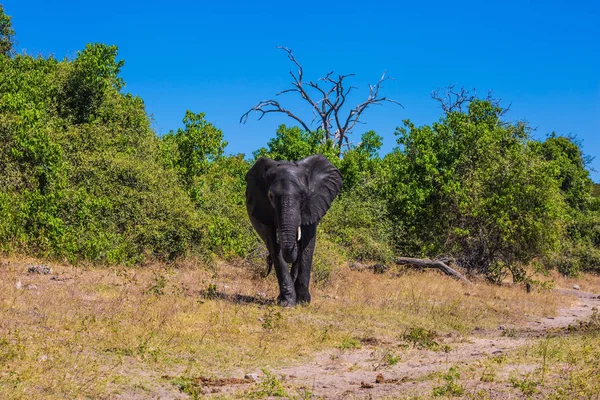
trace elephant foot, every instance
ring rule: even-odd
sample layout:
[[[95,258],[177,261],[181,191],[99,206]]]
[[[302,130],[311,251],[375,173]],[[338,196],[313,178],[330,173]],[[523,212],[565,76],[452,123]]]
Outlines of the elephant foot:
[[[297,297],[295,292],[292,287],[292,290],[282,291],[280,291],[280,293],[277,299],[277,304],[283,307],[293,307],[296,305],[297,301]]]
[[[309,292],[307,291],[305,292],[297,293],[297,303],[300,304],[310,304],[311,300],[311,296]]]
[[[282,307],[294,307],[296,304],[296,299],[293,299],[289,297],[287,298],[282,298],[281,294],[277,299],[277,304]]]

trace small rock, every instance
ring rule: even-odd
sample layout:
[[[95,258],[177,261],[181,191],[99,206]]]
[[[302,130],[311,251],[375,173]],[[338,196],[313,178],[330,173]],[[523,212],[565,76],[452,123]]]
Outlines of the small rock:
[[[380,342],[379,341],[377,338],[369,336],[359,339],[362,344],[369,345],[376,345]]]
[[[371,389],[375,387],[373,386],[375,385],[371,384],[365,382],[361,382],[361,388],[367,389]]]
[[[384,374],[379,373],[376,377],[376,378],[375,382],[379,384],[384,383],[385,383],[385,379],[383,375]]]
[[[244,379],[254,380],[252,381],[257,382],[259,381],[259,375],[255,373],[249,373],[244,376]]]
[[[365,265],[357,262],[350,262],[349,264],[349,268],[352,270],[363,270],[367,268]]]
[[[259,298],[264,299],[266,298],[266,294],[263,292],[258,292],[257,294]]]
[[[22,283],[19,281],[17,281],[15,285],[15,288],[18,290],[22,289]]]
[[[501,324],[498,328],[498,330],[504,331],[505,329],[506,331],[506,327],[502,325]]]
[[[382,274],[386,272],[389,268],[387,265],[383,264],[375,264],[373,267],[373,272],[376,274]]]
[[[41,265],[28,265],[28,273],[35,273],[47,275],[52,273],[52,271],[51,267],[45,265],[39,264]]]
[[[580,290],[580,286],[578,284],[574,284],[573,287],[573,289],[578,290]]]
[[[38,289],[37,285],[33,284],[29,284],[25,286],[26,289],[31,290],[36,290]]]
[[[39,360],[43,362],[48,360],[48,356],[46,355],[41,355],[39,359]]]

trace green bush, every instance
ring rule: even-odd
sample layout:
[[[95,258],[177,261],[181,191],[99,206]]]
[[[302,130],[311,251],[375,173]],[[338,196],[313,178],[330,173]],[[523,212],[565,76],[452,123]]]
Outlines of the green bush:
[[[245,257],[261,246],[261,242],[250,222],[245,205],[245,182],[244,178],[249,165],[241,156],[224,158],[212,164],[206,173],[199,177],[193,191],[197,209],[201,215],[206,232],[203,239],[201,248],[208,250],[212,254],[228,260]]]
[[[205,259],[216,257],[228,260],[255,258],[265,248],[250,224],[245,207],[245,175],[252,163],[243,155],[225,156],[224,133],[206,119],[204,113],[184,112],[183,127],[159,138],[153,130],[142,99],[122,92],[125,83],[119,74],[125,63],[119,59],[117,46],[90,43],[71,60],[14,54],[12,22],[0,5],[0,251],[103,264],[171,260],[193,254]],[[510,273],[515,281],[525,279],[523,267],[535,259],[570,276],[585,271],[600,273],[600,185],[594,185],[589,177],[588,162],[577,139],[553,134],[541,142],[532,138],[526,124],[503,121],[505,111],[495,101],[472,99],[466,108],[447,112],[434,124],[418,127],[408,120],[397,131],[398,147],[380,159],[382,139],[375,131],[365,132],[358,143],[339,148],[319,130],[311,131],[281,125],[266,146],[253,152],[254,157],[295,160],[317,153],[325,154],[341,171],[344,182],[342,191],[320,225],[313,269],[315,282],[327,283],[335,266],[345,258],[389,262],[395,254],[432,257],[451,256],[470,273],[482,273],[497,283]]]
[[[398,148],[384,159],[391,179],[386,187],[390,214],[394,220],[396,245],[403,253],[431,257],[446,255],[454,257],[459,265],[471,272],[488,274],[496,266],[504,266],[511,271],[519,271],[518,266],[529,262],[541,254],[549,254],[557,249],[564,231],[565,203],[550,165],[533,148],[526,125],[505,123],[500,120],[503,110],[487,101],[474,100],[469,105],[468,112],[453,111],[431,126],[418,127],[405,120],[405,127],[398,130]]]
[[[374,198],[370,200],[363,194],[355,192],[343,193],[333,204],[322,223],[322,227],[328,238],[345,249],[348,257],[355,260],[389,262],[393,254],[391,243],[391,227],[387,212],[385,201]]]

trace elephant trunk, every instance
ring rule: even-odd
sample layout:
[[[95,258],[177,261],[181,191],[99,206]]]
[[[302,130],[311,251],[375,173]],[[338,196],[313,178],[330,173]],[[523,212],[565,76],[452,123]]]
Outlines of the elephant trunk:
[[[288,263],[292,263],[296,261],[298,253],[298,244],[300,232],[300,219],[299,212],[295,210],[299,208],[298,204],[290,207],[286,207],[282,208],[281,219],[280,217],[281,224],[279,228],[279,236],[283,259]]]
[[[280,231],[280,243],[284,260],[289,263],[292,263],[296,261],[298,248],[297,243],[297,237],[298,227],[282,227]]]

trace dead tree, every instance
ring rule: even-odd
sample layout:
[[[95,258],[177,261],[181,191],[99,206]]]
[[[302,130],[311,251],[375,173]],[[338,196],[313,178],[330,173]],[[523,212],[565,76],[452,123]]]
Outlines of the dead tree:
[[[446,264],[447,259],[439,259],[435,260],[425,259],[421,259],[405,257],[399,257],[394,261],[399,265],[407,265],[420,268],[433,268],[437,269],[441,271],[445,274],[453,277],[462,281],[467,284],[471,284],[471,282],[463,275],[454,269],[450,267]]]
[[[333,79],[333,70],[322,77],[317,82],[311,81],[305,82],[303,68],[294,56],[291,50],[286,47],[278,46],[278,48],[284,50],[289,58],[298,68],[298,72],[289,71],[292,78],[292,88],[286,89],[276,94],[276,97],[285,93],[297,92],[310,105],[314,117],[311,124],[318,120],[319,124],[317,131],[323,131],[323,141],[331,141],[338,145],[338,157],[341,153],[343,145],[349,146],[348,135],[359,121],[362,114],[370,105],[380,105],[385,102],[396,104],[403,107],[400,103],[379,94],[383,82],[392,79],[384,73],[375,85],[369,85],[369,95],[367,99],[350,110],[344,118],[342,109],[346,102],[348,96],[352,90],[357,88],[353,86],[345,87],[345,79],[355,75],[354,74],[338,75],[337,79]],[[242,115],[239,123],[246,123],[249,116],[253,111],[260,112],[259,120],[269,113],[282,113],[297,121],[306,132],[311,130],[306,122],[286,108],[282,107],[277,100],[263,100]],[[316,97],[311,96],[309,89]]]
[[[470,91],[464,88],[464,86],[459,89],[455,89],[457,85],[450,85],[443,91],[439,88],[435,90],[431,93],[432,99],[438,101],[443,111],[447,114],[455,111],[460,112],[467,111],[462,108],[469,106],[467,105],[473,101],[480,98],[477,95],[475,87]],[[493,91],[488,91],[484,100],[490,102],[493,106],[500,107],[501,99],[493,98]],[[501,116],[507,113],[510,108],[510,103],[509,106],[502,109]]]

